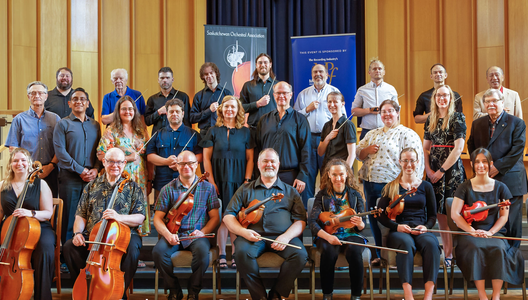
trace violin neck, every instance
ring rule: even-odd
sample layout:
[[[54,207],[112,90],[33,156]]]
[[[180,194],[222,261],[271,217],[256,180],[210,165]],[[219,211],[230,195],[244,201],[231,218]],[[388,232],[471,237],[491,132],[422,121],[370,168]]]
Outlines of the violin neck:
[[[255,210],[256,210],[261,206],[273,199],[273,196],[269,197],[252,206],[248,207],[245,211],[246,215],[250,213]]]
[[[191,193],[193,193],[197,186],[200,181],[200,179],[197,179],[190,187],[182,196],[180,200],[176,202],[172,209],[178,209],[179,206],[188,198]]]
[[[493,204],[491,205],[487,205],[483,207],[476,208],[469,211],[470,214],[475,214],[498,206],[498,204]]]
[[[1,246],[1,247],[6,249],[9,248],[10,242],[15,230],[18,221],[18,217],[13,217],[10,223],[3,242]],[[29,179],[26,179],[25,184],[22,191],[19,196],[17,202],[15,209],[22,208],[25,198],[29,184]]]
[[[339,218],[339,223],[345,222],[350,220],[353,217],[361,217],[366,216],[372,214],[372,211],[368,211],[368,212],[361,213],[352,215],[350,215],[342,217]]]
[[[108,223],[108,220],[104,219],[102,219],[101,225],[94,241],[95,242],[101,242],[102,239]],[[119,181],[115,186],[110,200],[108,204],[107,210],[108,209],[112,209],[114,208],[115,200],[118,194],[119,185]],[[91,253],[95,251],[98,251],[99,248],[99,244],[93,244],[91,250],[92,248]],[[87,261],[91,261],[92,259],[91,255],[89,255]]]

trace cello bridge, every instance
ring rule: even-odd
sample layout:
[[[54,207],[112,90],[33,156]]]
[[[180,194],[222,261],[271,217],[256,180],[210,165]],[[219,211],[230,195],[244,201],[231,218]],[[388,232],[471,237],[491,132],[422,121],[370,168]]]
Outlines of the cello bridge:
[[[93,266],[99,266],[100,268],[101,264],[96,262],[90,261],[86,263]]]

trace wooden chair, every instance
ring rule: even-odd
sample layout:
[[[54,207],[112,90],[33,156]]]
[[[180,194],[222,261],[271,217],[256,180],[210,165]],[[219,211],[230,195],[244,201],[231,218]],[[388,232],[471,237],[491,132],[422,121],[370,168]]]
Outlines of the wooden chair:
[[[52,226],[55,231],[56,237],[56,242],[54,262],[55,268],[55,275],[52,281],[56,282],[57,294],[61,294],[61,283],[60,260],[60,254],[61,240],[62,224],[63,200],[59,198],[53,198],[53,213],[50,220]]]

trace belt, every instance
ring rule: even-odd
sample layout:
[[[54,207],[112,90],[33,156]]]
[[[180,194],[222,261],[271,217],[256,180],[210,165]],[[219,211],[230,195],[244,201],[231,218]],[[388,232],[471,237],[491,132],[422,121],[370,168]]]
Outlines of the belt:
[[[432,145],[431,147],[446,148],[454,148],[454,146],[452,145]]]
[[[288,169],[284,170],[279,170],[278,173],[284,173],[296,171],[296,169]]]
[[[321,133],[311,133],[311,135],[317,136],[321,136]]]

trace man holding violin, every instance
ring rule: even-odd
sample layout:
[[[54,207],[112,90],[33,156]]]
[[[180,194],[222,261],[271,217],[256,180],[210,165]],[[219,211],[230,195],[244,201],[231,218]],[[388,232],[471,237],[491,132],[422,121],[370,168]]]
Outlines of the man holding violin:
[[[295,280],[300,274],[306,263],[308,255],[299,236],[303,233],[306,223],[306,212],[300,196],[296,189],[282,182],[277,176],[280,164],[278,153],[270,147],[260,152],[258,159],[258,166],[261,176],[254,181],[245,184],[238,189],[227,208],[223,220],[229,230],[238,236],[234,242],[236,251],[234,255],[238,269],[245,281],[253,300],[287,298]],[[285,259],[275,285],[270,291],[268,296],[259,274],[259,270],[256,259],[266,251],[274,252]],[[285,194],[281,201],[268,201],[265,205],[263,213],[260,219],[255,219],[254,223],[245,228],[240,224],[237,215],[243,208],[247,208],[254,199],[262,200],[279,193]]]
[[[209,265],[209,255],[210,243],[207,238],[201,238],[206,234],[214,232],[220,223],[219,209],[220,205],[214,186],[206,181],[200,181],[195,174],[198,164],[195,154],[189,151],[182,151],[177,158],[177,168],[180,175],[162,188],[155,204],[155,213],[153,221],[160,238],[153,250],[153,256],[155,264],[164,279],[165,285],[171,291],[167,300],[181,300],[183,296],[182,289],[177,278],[173,272],[171,257],[176,251],[185,250],[191,251],[193,256],[191,267],[193,272],[188,281],[188,294],[187,299],[197,299],[202,287],[202,279]],[[183,198],[192,185],[195,189],[186,199],[194,198],[193,204],[190,204],[190,210],[181,220],[181,225],[176,233],[169,231],[165,219],[166,215],[180,202],[179,208],[184,205],[189,205]]]
[[[113,208],[107,207],[115,187],[124,180],[122,175],[126,162],[124,152],[118,148],[108,150],[103,161],[106,172],[92,181],[84,188],[77,210],[73,227],[73,238],[67,241],[63,247],[63,253],[72,278],[77,278],[81,269],[85,266],[89,251],[87,242],[95,225],[103,219],[117,221],[131,227],[130,241],[127,249],[121,260],[121,269],[124,273],[125,292],[134,276],[137,268],[142,241],[137,230],[138,226],[142,224],[145,218],[144,195],[137,182],[130,181],[125,184],[122,192],[117,194]],[[127,300],[126,291],[122,298]]]

